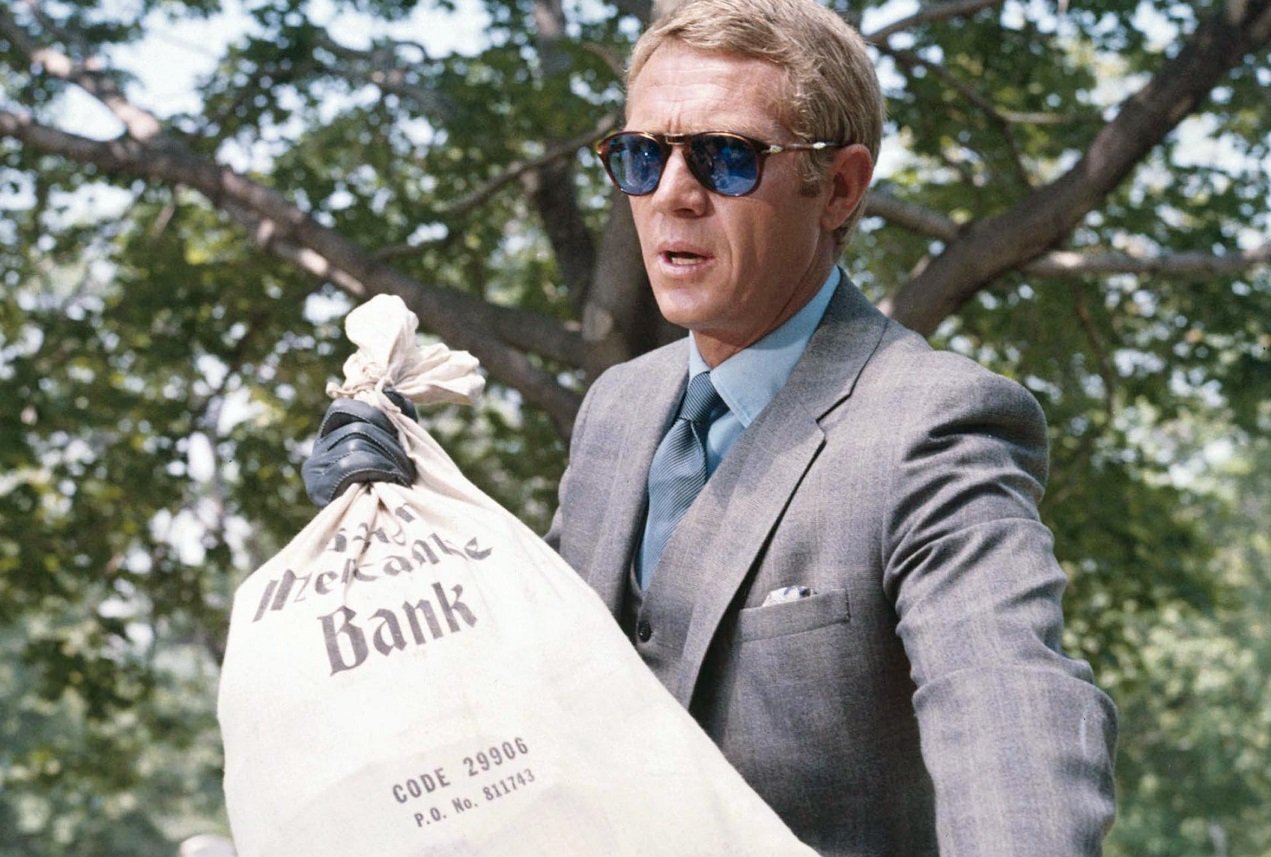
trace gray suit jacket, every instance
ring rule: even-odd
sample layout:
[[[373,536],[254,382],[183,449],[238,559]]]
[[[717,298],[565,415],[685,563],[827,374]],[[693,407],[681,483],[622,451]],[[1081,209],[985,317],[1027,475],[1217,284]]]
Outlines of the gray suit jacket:
[[[803,841],[825,855],[1096,855],[1113,816],[1114,706],[1092,683],[1088,665],[1062,656],[1060,598],[1066,582],[1036,509],[1047,471],[1044,416],[1025,389],[958,356],[934,351],[918,336],[889,321],[844,280],[790,380],[730,450],[672,536],[638,613],[633,641],[646,663],[719,745],[725,755]],[[579,412],[550,541],[619,616],[644,513],[646,472],[685,385],[687,344],[682,341],[613,368],[596,380]],[[810,588],[807,598],[763,607],[767,593],[793,584]]]

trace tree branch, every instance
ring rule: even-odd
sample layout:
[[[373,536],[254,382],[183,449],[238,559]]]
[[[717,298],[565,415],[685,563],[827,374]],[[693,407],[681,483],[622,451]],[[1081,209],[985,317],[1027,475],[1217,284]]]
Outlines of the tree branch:
[[[592,284],[591,277],[595,263],[596,248],[594,239],[580,208],[575,187],[575,166],[572,160],[556,159],[539,167],[527,176],[527,189],[554,253],[560,278],[575,309],[581,312]],[[564,48],[568,28],[561,0],[533,0],[533,16],[540,67],[537,85],[548,92],[566,80],[572,64],[572,58]]]
[[[1074,306],[1080,325],[1090,344],[1098,372],[1104,387],[1104,400],[1108,423],[1110,426],[1115,416],[1115,385],[1116,377],[1096,328],[1081,283],[1072,283],[1071,288],[1074,301]]]
[[[398,47],[405,47],[419,51],[421,61],[428,61],[430,57],[425,46],[417,42],[408,40],[388,40],[389,49],[375,48],[364,50],[349,47],[333,40],[325,30],[316,33],[316,45],[341,58],[369,64],[386,71],[401,72],[395,61],[396,57],[395,52]]]
[[[81,37],[66,30],[57,23],[42,7],[39,0],[25,0],[24,4],[30,13],[43,29],[68,45],[73,45],[87,55],[91,49]]]
[[[55,154],[114,173],[191,187],[252,230],[257,243],[316,276],[330,279],[356,298],[365,299],[375,293],[399,294],[425,325],[452,346],[474,352],[493,376],[519,389],[527,400],[544,408],[567,437],[580,397],[558,384],[553,374],[535,366],[528,357],[505,342],[502,333],[524,343],[527,330],[544,331],[532,324],[533,314],[496,308],[476,298],[452,290],[427,287],[374,260],[369,253],[335,231],[322,226],[275,191],[229,169],[199,158],[172,141],[159,145],[128,139],[99,142],[44,126],[9,111],[0,111],[0,136],[11,136],[39,151]],[[569,349],[571,357],[580,357],[581,339],[577,347]],[[563,342],[567,332],[560,332],[554,341]]]
[[[610,115],[605,117],[593,128],[575,137],[552,146],[541,156],[532,160],[516,161],[511,164],[501,173],[442,211],[440,215],[448,218],[463,217],[484,204],[494,195],[508,185],[516,181],[526,174],[539,170],[563,158],[573,155],[577,150],[602,136],[616,125],[617,117]]]
[[[1271,262],[1271,241],[1253,248],[1217,254],[1196,252],[1147,255],[1121,252],[1073,251],[1054,251],[1022,266],[1024,272],[1037,276],[1064,278],[1091,275],[1103,276],[1121,274],[1151,275],[1169,277],[1237,274]],[[958,239],[961,229],[957,223],[940,212],[900,200],[884,191],[871,191],[866,200],[866,216],[880,217],[890,224],[948,243]]]
[[[883,310],[923,334],[931,334],[942,320],[958,310],[965,301],[1006,272],[1026,265],[1066,238],[1086,214],[1102,202],[1150,151],[1207,97],[1214,86],[1251,51],[1265,46],[1271,37],[1271,0],[1230,0],[1199,26],[1178,54],[1160,67],[1149,83],[1123,104],[1118,114],[1097,133],[1080,161],[1058,180],[1037,189],[1002,214],[973,223],[935,259],[883,303]]]
[[[339,58],[361,66],[360,76],[352,73],[348,68],[322,63],[328,72],[353,83],[368,82],[375,85],[384,93],[390,93],[414,103],[419,113],[447,119],[456,111],[454,103],[435,87],[423,86],[411,81],[411,71],[400,64],[394,52],[397,47],[409,47],[419,51],[424,62],[429,58],[423,46],[413,42],[393,41],[389,49],[375,48],[363,51],[345,46],[335,41],[324,31],[319,31],[315,38],[315,46]]]
[[[1192,252],[1188,253],[1167,253],[1151,256],[1134,255],[1120,252],[1086,253],[1059,251],[1048,254],[1025,266],[1023,270],[1033,275],[1057,277],[1127,274],[1180,277],[1235,274],[1271,263],[1271,241],[1254,248],[1218,254]]]
[[[866,198],[865,205],[865,217],[880,217],[895,225],[947,242],[955,240],[959,233],[959,225],[943,213],[901,200],[883,191],[871,190]]]
[[[518,350],[536,354],[577,368],[583,365],[583,342],[580,336],[554,319],[536,313],[487,303],[465,294],[447,289],[430,288],[417,283],[418,289],[436,293],[440,300],[453,304],[449,312],[470,314],[480,326],[486,327],[502,341]],[[276,234],[272,222],[264,221],[248,210],[226,203],[222,209],[249,230],[256,244],[303,270],[320,282],[330,282],[350,295],[364,298],[382,291],[373,283],[366,283],[335,267],[318,253]]]
[[[972,87],[966,84],[941,64],[929,61],[912,51],[895,49],[881,43],[878,48],[881,52],[893,58],[902,68],[924,67],[978,109],[1000,133],[1011,157],[1012,168],[1016,179],[1022,187],[1032,188],[1032,181],[1024,165],[1017,140],[1011,126],[1012,120],[998,110],[995,104]]]
[[[953,18],[971,15],[985,8],[1001,5],[1004,0],[948,0],[948,2],[930,4],[911,15],[863,37],[881,48],[892,35],[912,28]]]
[[[616,78],[620,79],[624,78],[626,67],[624,59],[613,50],[592,42],[586,42],[581,45],[582,50],[599,58],[610,70]]]
[[[40,65],[50,76],[76,85],[105,105],[123,124],[130,136],[142,142],[159,137],[162,132],[160,123],[152,114],[133,105],[125,98],[114,80],[102,72],[95,61],[90,59],[84,63],[76,63],[66,54],[47,47],[38,46],[5,9],[0,7],[0,33],[10,40],[14,47],[34,64]]]
[[[495,177],[438,213],[439,218],[455,219],[467,217],[505,187],[519,180],[526,180],[553,244],[563,280],[576,306],[581,307],[594,263],[595,252],[577,206],[571,180],[572,170],[560,170],[560,165],[577,152],[615,127],[618,117],[612,114],[604,117],[591,129],[572,138],[550,146],[544,154],[534,159],[515,161]],[[393,245],[379,249],[374,256],[381,261],[412,255],[428,244],[416,245]],[[553,226],[568,225],[554,232]]]
[[[53,153],[115,173],[191,187],[250,229],[258,245],[363,300],[375,293],[399,294],[424,324],[453,347],[473,351],[491,375],[519,390],[527,400],[547,410],[563,436],[567,438],[581,397],[561,385],[553,374],[540,368],[510,342],[540,354],[552,348],[551,357],[582,366],[582,337],[556,322],[523,311],[501,308],[457,291],[427,287],[391,269],[336,231],[323,226],[274,190],[197,155],[178,141],[166,136],[157,118],[128,104],[111,78],[73,62],[64,54],[37,46],[6,10],[0,9],[0,34],[54,77],[77,85],[101,101],[123,121],[131,138],[100,142],[44,126],[27,117],[0,110],[0,136],[11,136],[38,150]]]

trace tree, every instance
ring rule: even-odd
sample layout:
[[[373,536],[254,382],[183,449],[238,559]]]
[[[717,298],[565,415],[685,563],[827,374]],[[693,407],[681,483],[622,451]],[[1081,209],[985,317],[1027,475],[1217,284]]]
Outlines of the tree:
[[[351,304],[383,291],[402,295],[430,333],[478,355],[494,383],[480,416],[432,415],[428,424],[481,486],[543,530],[573,415],[595,373],[673,336],[652,307],[625,201],[613,199],[585,145],[621,121],[621,59],[656,7],[641,0],[598,6],[539,0],[484,0],[485,41],[478,51],[439,53],[410,38],[413,0],[258,0],[248,6],[249,24],[200,84],[198,109],[161,116],[115,60],[172,17],[219,15],[215,0],[143,0],[114,7],[81,0],[19,0],[0,9],[0,397],[0,498],[0,626],[20,630],[26,690],[5,700],[79,701],[61,715],[89,725],[156,706],[156,695],[193,663],[218,663],[232,585],[280,545],[310,513],[296,472],[342,350],[337,320]],[[1177,474],[1210,445],[1268,431],[1268,277],[1268,0],[1155,4],[947,0],[903,14],[892,4],[835,6],[865,31],[877,54],[891,113],[889,162],[844,264],[867,293],[901,321],[1024,382],[1042,401],[1052,425],[1053,474],[1044,512],[1071,577],[1069,646],[1089,658],[1127,711],[1137,711],[1177,662],[1154,656],[1139,632],[1172,609],[1213,637],[1243,583],[1213,574],[1220,544],[1203,510],[1218,502]],[[1125,853],[1174,853],[1143,841],[1168,840],[1179,815],[1161,802],[1134,816]],[[105,140],[62,121],[69,90],[94,98],[117,124]],[[1158,770],[1151,754],[1123,745],[1128,772]],[[190,652],[182,668],[155,661],[154,649]],[[370,40],[347,35],[352,20],[373,22]],[[24,753],[50,752],[38,739]]]
[[[1141,653],[1141,674],[1131,680],[1147,685],[1142,693],[1121,694],[1122,744],[1133,749],[1120,755],[1121,810],[1112,841],[1117,854],[1192,855],[1263,855],[1271,852],[1271,828],[1264,822],[1271,800],[1271,686],[1264,680],[1271,666],[1271,588],[1265,571],[1271,562],[1270,457],[1266,436],[1250,441],[1204,476],[1207,500],[1199,511],[1219,545],[1210,573],[1223,583],[1222,608],[1211,612],[1175,603],[1156,613],[1128,617],[1125,634],[1135,639]]]
[[[0,113],[0,131],[30,153],[47,153],[115,177],[197,190],[218,209],[250,231],[263,248],[360,299],[378,291],[401,293],[429,328],[456,346],[473,349],[493,375],[545,409],[566,434],[579,397],[531,356],[592,372],[648,348],[653,323],[627,213],[620,204],[603,226],[594,186],[578,188],[573,153],[615,122],[620,109],[613,58],[625,42],[619,17],[568,20],[561,3],[491,4],[493,46],[475,63],[465,58],[434,61],[413,45],[388,41],[361,50],[344,44],[300,14],[303,2],[263,3],[252,12],[264,33],[227,54],[222,74],[207,83],[205,113],[162,121],[129,99],[123,85],[94,59],[104,45],[139,36],[141,19],[89,23],[91,6],[67,5],[62,20],[28,0],[25,21],[7,12],[0,20],[8,62],[24,81],[12,97],[32,110]],[[1153,62],[1151,77],[1105,121],[1096,111],[1095,77],[1068,55],[1070,42],[1038,23],[999,26],[998,0],[941,3],[869,34],[872,43],[908,77],[893,97],[901,133],[910,132],[919,163],[947,167],[946,186],[967,181],[979,191],[951,211],[883,192],[868,211],[938,240],[943,245],[912,275],[888,284],[887,307],[923,334],[1004,275],[1034,265],[1031,273],[1050,276],[1123,270],[1167,273],[1241,269],[1271,256],[1271,244],[1222,254],[1146,257],[1047,253],[1067,241],[1183,119],[1195,112],[1220,83],[1242,107],[1258,84],[1243,60],[1271,40],[1271,10],[1260,2],[1228,2],[1202,16],[1175,56]],[[426,223],[443,235],[441,246],[474,230],[474,214],[505,224],[493,195],[519,178],[527,188],[516,215],[536,214],[555,260],[549,305],[584,322],[580,334],[534,308],[510,308],[490,295],[431,283],[402,257],[428,261],[427,243],[412,239]],[[338,165],[306,163],[298,150],[278,159],[269,182],[222,166],[214,155],[219,142],[237,137],[261,139],[296,117],[317,130],[297,147],[314,154],[356,122],[360,138],[354,161]],[[74,84],[112,110],[125,132],[113,141],[93,141],[39,121],[52,87]],[[436,193],[409,191],[441,179],[431,164],[410,166],[409,119],[422,120],[443,133],[442,152],[475,162]],[[1074,26],[1090,25],[1090,39],[1072,39],[1078,50],[1101,51],[1115,44],[1128,63],[1146,62],[1149,51],[1128,20],[1138,4],[1123,3],[1108,36],[1090,13],[1068,12]],[[376,100],[353,104],[332,122],[321,122],[322,106],[333,93],[353,94],[370,86]],[[1263,141],[1236,116],[1222,131],[1255,147]],[[354,226],[358,214],[392,226],[364,238]],[[1031,53],[1034,79],[1021,86],[1009,77]],[[403,15],[414,3],[366,3],[388,17]],[[652,6],[634,2],[620,10],[647,22]],[[997,84],[1000,104],[979,91]],[[309,200],[287,199],[288,182]],[[1198,13],[1184,7],[1170,13],[1187,20]],[[1055,71],[1075,77],[1055,87]],[[179,4],[206,13],[208,4]]]

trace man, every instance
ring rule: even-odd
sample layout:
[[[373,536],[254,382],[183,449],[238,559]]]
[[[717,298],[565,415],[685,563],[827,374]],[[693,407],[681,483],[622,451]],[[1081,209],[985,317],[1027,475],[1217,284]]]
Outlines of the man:
[[[629,196],[651,286],[664,316],[691,331],[689,338],[616,367],[597,378],[580,408],[550,541],[607,603],[648,665],[802,840],[824,855],[1096,855],[1114,812],[1111,775],[1116,713],[1083,664],[1060,653],[1062,575],[1036,511],[1046,473],[1045,426],[1038,404],[1021,387],[956,356],[939,352],[877,312],[834,265],[860,214],[882,130],[882,98],[863,43],[838,17],[808,0],[690,0],[655,24],[637,43],[629,73],[627,128],[597,147],[614,183]],[[323,438],[308,481],[340,468],[338,444]]]

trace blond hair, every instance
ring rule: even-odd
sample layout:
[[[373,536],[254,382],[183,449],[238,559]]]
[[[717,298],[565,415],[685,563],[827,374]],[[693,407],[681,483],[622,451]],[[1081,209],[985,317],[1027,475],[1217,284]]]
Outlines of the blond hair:
[[[781,119],[802,140],[863,144],[877,162],[884,118],[883,99],[874,66],[862,37],[838,15],[813,0],[686,0],[661,17],[636,42],[627,73],[628,92],[655,51],[670,40],[694,49],[768,61],[785,71],[789,91],[782,103],[789,105]],[[804,179],[810,192],[816,192],[824,178],[825,166],[833,155],[833,150],[805,156]],[[835,235],[842,243],[863,215],[864,201]]]

